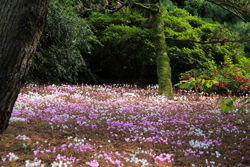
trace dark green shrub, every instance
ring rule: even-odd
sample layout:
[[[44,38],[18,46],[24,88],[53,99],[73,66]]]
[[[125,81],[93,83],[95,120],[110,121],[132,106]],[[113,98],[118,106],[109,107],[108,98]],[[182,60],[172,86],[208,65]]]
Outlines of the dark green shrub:
[[[90,41],[95,42],[97,41],[86,21],[82,18],[78,18],[75,9],[74,2],[69,0],[62,1],[56,0],[51,0],[49,6],[45,29],[44,30],[39,43],[36,54],[34,57],[30,71],[29,70],[28,82],[49,83],[53,83],[57,84],[60,83],[95,82],[95,78],[86,64],[80,53],[80,50],[85,50],[86,52],[90,52]]]

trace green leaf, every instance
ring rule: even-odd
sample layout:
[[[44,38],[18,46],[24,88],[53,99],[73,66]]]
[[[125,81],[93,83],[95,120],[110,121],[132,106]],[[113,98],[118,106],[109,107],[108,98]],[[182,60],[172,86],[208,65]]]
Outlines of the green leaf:
[[[250,102],[249,101],[244,104],[249,104]]]
[[[184,84],[180,85],[180,88],[185,88],[185,85],[187,84]]]
[[[238,114],[242,112],[247,108],[245,107],[241,107],[237,112]]]
[[[206,81],[204,80],[202,80],[202,85],[204,85]]]
[[[189,82],[194,82],[195,80],[192,76],[189,80]]]
[[[224,97],[221,97],[221,98],[216,101],[224,101]]]
[[[191,85],[191,83],[187,83],[185,86],[186,89],[189,89]]]
[[[195,83],[193,81],[190,86],[190,90],[191,89],[195,87]]]
[[[209,88],[213,87],[212,86],[212,81],[207,81],[206,83],[206,87]]]
[[[238,103],[248,102],[245,104],[248,104],[250,102],[248,101],[250,98],[249,94],[248,97],[245,98]]]
[[[245,98],[238,103],[241,103],[246,102],[248,99]]]
[[[231,99],[232,98],[228,97],[223,101],[228,102],[232,101],[231,100]]]
[[[230,111],[231,109],[232,111],[233,101],[229,101],[231,102],[226,103],[226,105],[229,109],[230,107]]]
[[[220,103],[221,109],[222,110],[226,112],[228,112],[228,109],[224,101],[223,101]]]
[[[237,97],[232,97],[233,102],[237,100]]]
[[[178,86],[182,84],[183,83],[178,83],[173,86]]]

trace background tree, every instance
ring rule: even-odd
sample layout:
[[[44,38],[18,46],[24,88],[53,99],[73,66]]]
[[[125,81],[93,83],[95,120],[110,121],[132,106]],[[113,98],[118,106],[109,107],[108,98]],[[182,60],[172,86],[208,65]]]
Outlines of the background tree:
[[[84,54],[84,58],[89,64],[93,72],[99,76],[106,79],[112,78],[116,80],[125,78],[129,79],[134,78],[154,78],[152,79],[157,78],[153,38],[154,39],[152,28],[147,26],[147,18],[143,18],[143,13],[138,13],[132,9],[126,9],[123,13],[117,12],[113,14],[105,14],[98,12],[93,12],[88,18],[89,24],[104,47],[100,47],[96,44],[92,44],[92,51],[90,55]],[[210,44],[206,41],[210,40],[215,42],[227,38],[240,38],[235,34],[230,32],[230,30],[224,29],[222,27],[219,23],[215,24],[208,23],[202,20],[197,16],[193,16],[184,10],[178,8],[169,12],[166,7],[163,11],[164,29],[172,73],[171,78],[173,84],[178,83],[180,74],[194,68],[205,68],[210,61],[214,60],[217,66],[224,61],[224,56],[228,56],[233,59],[233,63],[238,63],[239,58],[245,54],[237,43],[229,43],[226,45],[219,43]],[[220,35],[214,36],[214,31],[220,32]],[[193,42],[191,41],[200,41],[201,44]]]
[[[186,0],[184,4],[181,8],[186,10],[191,14],[194,16],[198,16],[202,18],[204,20],[210,23],[214,23],[213,24],[217,22],[221,24],[224,24],[224,22],[229,22],[227,23],[235,24],[240,21],[241,21],[238,17],[231,13],[225,10],[222,10],[220,7],[205,0]],[[178,6],[179,8],[179,5]]]
[[[44,26],[48,8],[49,0],[35,0],[37,1],[29,0],[11,0],[13,1],[5,0],[1,0],[0,3],[0,59],[0,133],[4,132],[8,126],[14,104],[27,75],[41,35]]]
[[[113,8],[112,10],[108,10],[111,8],[110,6],[106,9],[107,13],[112,13],[118,11],[125,6],[130,6],[130,8],[136,7],[146,9],[150,11],[152,15],[152,20],[150,17],[153,26],[152,27],[154,39],[155,52],[156,58],[157,73],[158,77],[159,90],[159,94],[164,95],[171,97],[172,95],[171,71],[170,65],[171,64],[167,63],[165,63],[170,61],[167,54],[167,50],[166,39],[176,41],[184,42],[188,42],[204,44],[212,44],[220,43],[224,45],[227,42],[242,42],[244,38],[235,40],[227,39],[223,37],[222,39],[220,35],[219,36],[220,30],[218,29],[211,35],[212,37],[207,41],[201,41],[186,39],[178,39],[174,36],[166,38],[165,39],[165,35],[164,30],[164,20],[162,25],[160,25],[161,21],[156,19],[162,18],[162,16],[154,14],[155,17],[153,17],[153,12],[157,12],[162,14],[162,9],[160,3],[160,1],[152,1],[151,0],[152,4],[143,4],[130,0],[132,1],[129,1],[121,2],[121,5],[117,8]],[[97,7],[96,7],[92,7],[94,8],[101,9]],[[102,10],[98,10],[100,11],[104,11],[103,7]],[[169,80],[165,78],[170,78],[170,80]],[[163,37],[164,35],[164,39],[163,41]],[[93,3],[92,6],[94,6]],[[157,22],[154,21],[157,20]],[[108,3],[111,4],[113,3]]]
[[[160,1],[158,0],[151,0],[151,4],[144,4],[146,5],[133,1],[135,0],[127,0],[129,1],[121,2],[112,2],[100,4],[94,4],[90,1],[85,1],[91,9],[99,11],[105,10],[111,13],[117,12],[125,6],[130,6],[128,7],[133,8],[135,7],[144,9],[151,12],[152,18],[152,26],[154,39],[156,62],[158,79],[159,89],[159,94],[171,97],[173,96],[172,89],[171,74],[170,59],[168,58],[167,51],[167,47],[165,39],[164,28],[164,22],[162,16],[162,12],[160,6]],[[84,12],[88,11],[88,9],[85,9]]]
[[[185,0],[183,1],[173,0],[174,4],[179,8],[187,10],[188,12],[194,16],[198,16],[202,18],[201,19],[213,24],[216,24],[216,22],[220,23],[222,25],[226,24],[230,24],[231,30],[235,33],[244,34],[245,32],[245,28],[247,24],[241,20],[241,18],[234,14],[234,10],[232,6],[234,6],[234,4],[241,5],[237,3],[239,2],[233,1],[224,1],[224,2],[232,4],[229,6],[222,3],[223,1],[219,1],[215,1],[215,3],[210,3],[213,1],[199,0]],[[250,58],[250,45],[246,43],[242,44],[241,44],[244,48],[245,56]],[[227,10],[222,10],[222,8],[218,5],[216,4],[220,4],[220,2],[223,7],[227,7]],[[244,9],[243,7],[241,8],[236,8],[241,10]],[[231,10],[232,12],[228,11]]]

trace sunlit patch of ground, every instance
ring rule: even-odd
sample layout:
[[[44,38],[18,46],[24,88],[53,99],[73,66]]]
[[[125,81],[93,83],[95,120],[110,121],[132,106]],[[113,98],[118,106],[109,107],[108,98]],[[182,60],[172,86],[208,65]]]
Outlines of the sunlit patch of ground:
[[[102,166],[118,167],[127,166],[133,167],[142,166],[224,166],[250,166],[250,118],[248,109],[243,113],[238,115],[233,111],[225,114],[215,102],[220,96],[200,94],[199,99],[193,93],[185,92],[176,93],[172,100],[157,95],[158,87],[152,85],[145,89],[141,89],[131,85],[70,86],[70,85],[38,87],[30,85],[23,89],[19,95],[14,108],[8,129],[0,138],[0,166],[21,166],[25,167],[34,166],[89,166],[93,167]],[[235,107],[239,108],[237,102]]]

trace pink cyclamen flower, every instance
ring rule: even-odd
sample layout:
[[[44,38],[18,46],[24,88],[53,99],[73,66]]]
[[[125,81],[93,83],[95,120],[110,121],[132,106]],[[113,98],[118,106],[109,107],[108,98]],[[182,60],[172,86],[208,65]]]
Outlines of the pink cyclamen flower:
[[[98,164],[97,160],[94,160],[90,162],[87,162],[85,163],[91,167],[99,167],[99,162]]]
[[[234,153],[238,151],[237,150],[234,150],[230,153]]]
[[[38,155],[36,154],[40,151],[33,151],[35,156],[36,155]]]

